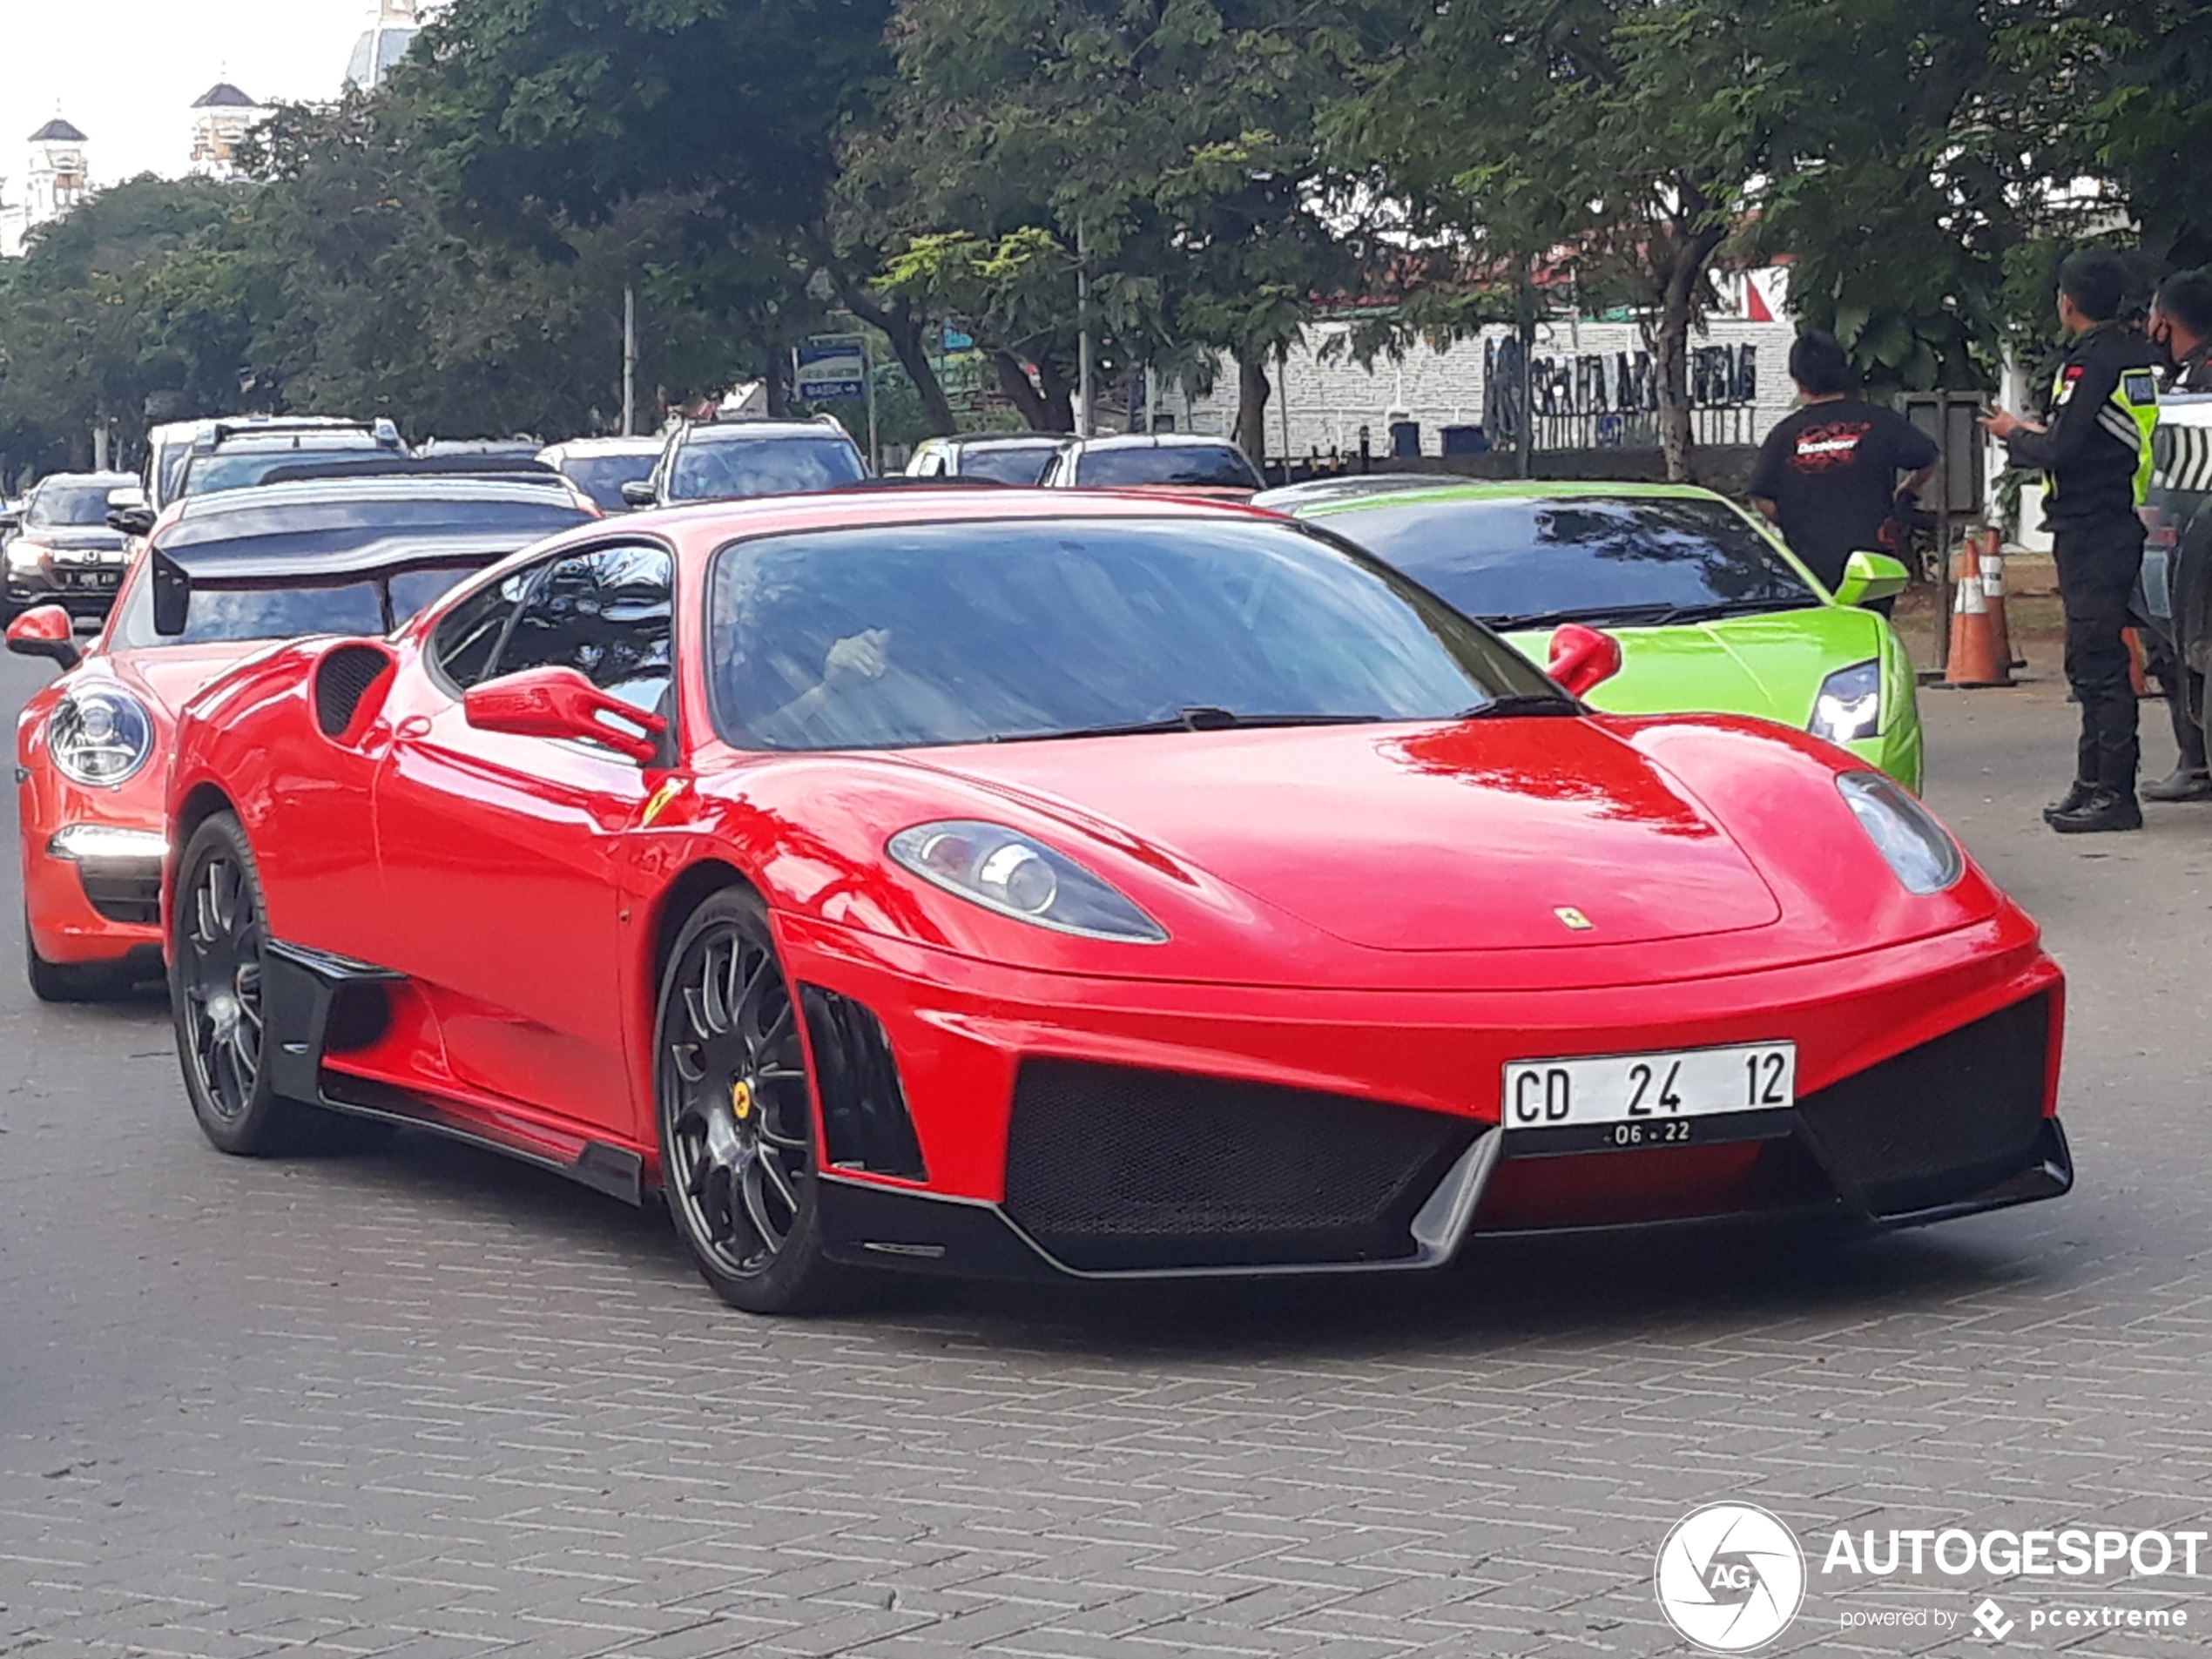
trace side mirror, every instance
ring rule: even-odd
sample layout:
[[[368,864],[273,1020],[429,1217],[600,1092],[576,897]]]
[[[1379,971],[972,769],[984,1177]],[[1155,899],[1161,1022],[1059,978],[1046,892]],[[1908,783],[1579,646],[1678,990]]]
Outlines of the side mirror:
[[[67,610],[59,605],[44,605],[24,612],[6,627],[5,640],[8,650],[16,655],[51,659],[66,671],[76,666],[83,656],[76,643],[72,621]]]
[[[1851,553],[1835,591],[1835,599],[1842,604],[1854,607],[1894,597],[1909,585],[1910,575],[1905,566],[1896,558],[1880,553],[1863,550]]]
[[[152,529],[158,516],[152,507],[142,502],[135,505],[110,506],[105,515],[105,523],[111,528],[129,536],[144,536]]]
[[[657,500],[657,491],[651,480],[631,480],[624,482],[619,489],[622,498],[628,506],[642,508],[653,506]]]
[[[1611,634],[1576,624],[1565,624],[1553,634],[1547,671],[1556,683],[1579,699],[1620,671],[1623,661],[1621,643]]]
[[[509,674],[471,688],[463,695],[464,717],[471,726],[482,731],[547,738],[590,741],[607,746],[644,765],[658,759],[666,722],[597,688],[583,673],[568,667],[550,666]]]
[[[22,526],[23,519],[21,512],[10,510],[0,513],[0,532],[9,532],[19,529]]]

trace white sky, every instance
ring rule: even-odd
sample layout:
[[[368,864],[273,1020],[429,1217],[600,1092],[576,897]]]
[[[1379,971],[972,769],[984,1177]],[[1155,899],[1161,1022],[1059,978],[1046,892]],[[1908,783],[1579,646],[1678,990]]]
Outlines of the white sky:
[[[228,80],[260,102],[333,99],[340,91],[351,50],[374,12],[370,0],[0,0],[0,200],[19,200],[29,135],[59,112],[88,135],[91,176],[96,187],[112,185],[142,172],[181,175],[188,160],[189,105],[219,80]]]

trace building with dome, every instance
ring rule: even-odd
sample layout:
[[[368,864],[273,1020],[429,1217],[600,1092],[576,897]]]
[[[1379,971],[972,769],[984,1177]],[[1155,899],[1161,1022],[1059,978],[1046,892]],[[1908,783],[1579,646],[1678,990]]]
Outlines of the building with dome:
[[[88,135],[58,114],[30,136],[23,188],[17,200],[0,211],[0,257],[19,257],[30,233],[71,209],[90,192]]]
[[[245,177],[238,163],[238,152],[250,132],[267,118],[269,111],[233,84],[220,81],[194,102],[191,110],[191,148],[188,172],[192,176],[233,183]]]
[[[369,25],[355,44],[343,81],[347,91],[373,91],[381,85],[423,28],[427,7],[415,0],[377,0]]]

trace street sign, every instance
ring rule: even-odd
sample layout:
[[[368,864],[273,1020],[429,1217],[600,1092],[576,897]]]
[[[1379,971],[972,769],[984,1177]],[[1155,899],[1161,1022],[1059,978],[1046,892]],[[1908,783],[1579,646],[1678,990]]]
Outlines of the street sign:
[[[819,337],[799,347],[795,391],[799,398],[808,402],[861,397],[867,388],[864,341],[854,337]]]

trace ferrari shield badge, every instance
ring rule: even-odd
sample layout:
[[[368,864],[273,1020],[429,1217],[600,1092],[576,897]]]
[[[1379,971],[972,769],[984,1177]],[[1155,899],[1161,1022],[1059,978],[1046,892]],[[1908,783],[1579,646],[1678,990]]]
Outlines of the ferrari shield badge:
[[[1595,926],[1581,910],[1570,905],[1554,907],[1554,914],[1568,930],[1579,932],[1593,930]]]

